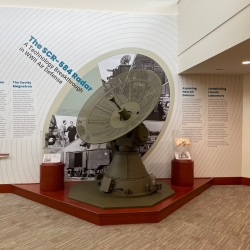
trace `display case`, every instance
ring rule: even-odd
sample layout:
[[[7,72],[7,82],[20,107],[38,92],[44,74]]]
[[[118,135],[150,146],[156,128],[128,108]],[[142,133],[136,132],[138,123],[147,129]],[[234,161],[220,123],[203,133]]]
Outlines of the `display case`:
[[[171,163],[171,184],[175,186],[184,187],[189,187],[193,186],[194,178],[194,162],[191,158],[192,140],[193,136],[192,135],[193,131],[189,131],[184,133],[183,134],[181,130],[174,130],[172,134],[173,139],[174,158]]]
[[[172,134],[174,157],[177,160],[191,160],[191,153],[192,146],[191,144],[192,132],[191,130],[188,134],[189,137],[184,136],[181,130],[173,130]]]
[[[55,192],[64,189],[64,173],[63,152],[63,148],[61,144],[58,139],[57,132],[55,131],[51,131],[47,132],[41,131],[40,135],[42,147],[42,158],[40,166],[40,191],[45,192]],[[54,143],[50,144],[51,140],[48,138],[55,138]]]

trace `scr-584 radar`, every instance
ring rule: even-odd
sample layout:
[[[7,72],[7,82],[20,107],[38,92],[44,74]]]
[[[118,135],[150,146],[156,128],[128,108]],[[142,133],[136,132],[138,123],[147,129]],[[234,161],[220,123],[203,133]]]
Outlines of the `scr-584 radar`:
[[[119,75],[109,80],[109,90],[104,86],[100,87],[87,101],[82,108],[78,116],[76,125],[78,136],[84,141],[93,144],[103,143],[107,142],[114,153],[113,159],[106,173],[98,184],[97,189],[105,195],[123,197],[136,197],[149,195],[154,193],[161,188],[161,184],[156,184],[154,176],[149,175],[142,161],[136,148],[145,144],[148,136],[148,131],[143,122],[156,106],[160,97],[162,89],[161,81],[157,74],[149,70],[134,70]]]

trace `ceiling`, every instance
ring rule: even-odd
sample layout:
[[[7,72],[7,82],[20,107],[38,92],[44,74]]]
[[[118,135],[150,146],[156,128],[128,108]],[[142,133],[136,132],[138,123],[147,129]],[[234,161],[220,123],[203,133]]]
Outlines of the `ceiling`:
[[[250,61],[250,39],[248,39],[243,42],[207,60],[187,70],[182,72],[181,74],[242,74],[240,75],[250,74],[250,64],[244,65],[241,63],[244,61]]]

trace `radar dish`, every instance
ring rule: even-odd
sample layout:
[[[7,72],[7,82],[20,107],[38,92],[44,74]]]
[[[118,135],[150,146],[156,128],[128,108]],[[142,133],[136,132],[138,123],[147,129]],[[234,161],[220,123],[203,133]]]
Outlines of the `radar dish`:
[[[79,113],[76,126],[78,136],[84,141],[93,144],[102,143],[112,141],[126,134],[138,126],[150,114],[157,104],[161,94],[162,88],[161,79],[153,71],[147,70],[134,70],[119,75],[109,80],[106,86],[104,85],[97,90],[86,102]],[[122,119],[118,111],[116,104],[110,101],[110,96],[113,96],[120,109],[125,109],[130,115],[129,119]]]
[[[131,59],[131,56],[130,55],[126,55],[122,57],[120,61],[121,64],[124,65],[128,65]]]
[[[119,75],[111,79],[96,91],[87,101],[82,108],[77,119],[77,135],[85,142],[93,144],[108,142],[106,147],[111,150],[112,160],[106,173],[101,176],[96,174],[97,185],[97,189],[101,194],[114,197],[136,197],[149,196],[162,189],[162,183],[156,183],[156,177],[153,175],[149,175],[141,159],[137,148],[144,145],[148,138],[148,131],[146,127],[142,122],[151,112],[156,106],[160,97],[162,89],[161,79],[152,70],[134,70]],[[175,192],[171,188],[168,187],[163,191],[168,193],[167,197]],[[73,191],[70,197],[74,198],[78,197],[79,191]],[[104,207],[105,200],[100,201]]]

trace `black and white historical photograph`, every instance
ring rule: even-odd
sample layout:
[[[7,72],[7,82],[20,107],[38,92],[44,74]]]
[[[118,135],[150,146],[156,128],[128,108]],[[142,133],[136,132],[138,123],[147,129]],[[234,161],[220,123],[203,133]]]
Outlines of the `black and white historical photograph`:
[[[161,80],[162,84],[162,92],[158,103],[154,109],[150,114],[144,121],[145,126],[148,128],[149,134],[148,139],[145,145],[138,148],[141,156],[145,154],[155,141],[160,133],[168,114],[170,102],[170,92],[169,83],[166,75],[164,71],[159,64],[149,57],[141,54],[121,54],[114,56],[110,57],[98,63],[99,70],[101,75],[103,85],[104,84],[108,84],[108,80],[121,74],[133,70],[142,69],[151,70],[158,75]]]
[[[142,69],[151,70],[159,76],[161,80],[162,84],[162,91],[161,96],[157,105],[153,111],[151,113],[145,120],[160,121],[162,122],[166,120],[169,108],[170,102],[170,92],[169,83],[166,75],[164,71],[159,64],[149,57],[145,56],[146,55],[137,54],[133,63],[131,70]]]
[[[103,84],[107,82],[109,79],[131,70],[131,67],[134,61],[136,54],[120,54],[108,58],[99,62],[98,65],[102,81]]]
[[[159,121],[164,122],[167,118],[170,102],[170,92],[169,83],[166,75],[164,71],[159,64],[149,57],[141,54],[118,54],[120,55],[113,56],[99,62],[98,65],[103,84],[108,84],[108,80],[121,74],[132,70],[143,69],[147,70],[151,70],[158,75],[161,80],[162,84],[162,91],[161,96],[158,103],[154,109],[151,113],[145,120]]]
[[[98,176],[103,176],[106,172],[111,161],[110,150],[106,148],[106,144],[99,144],[94,146],[86,145],[81,145],[83,150],[75,151],[65,151],[65,177],[69,179],[80,180],[94,180]],[[80,144],[85,144],[84,142]]]
[[[139,146],[138,148],[138,152],[139,152],[141,157],[147,152],[156,140],[159,135],[162,128],[162,124],[158,122],[151,121],[147,121],[147,120],[143,122],[146,127],[147,127],[148,131],[148,137],[146,142],[143,146]]]
[[[101,175],[105,173],[111,161],[111,154],[110,150],[106,148],[106,143],[92,145],[83,141],[78,137],[76,127],[77,116],[70,116],[70,112],[69,115],[52,115],[48,130],[45,135],[45,147],[54,149],[61,148],[62,158],[65,164],[65,177],[69,179],[78,180],[91,180],[95,179],[97,175]],[[139,54],[119,54],[106,59],[98,63],[98,65],[103,84],[108,84],[109,79],[110,79],[128,71],[140,69],[152,70],[158,75],[162,83],[162,92],[158,103],[149,116],[145,119],[144,123],[148,130],[148,138],[145,145],[136,148],[142,157],[150,148],[156,140],[160,133],[168,113],[170,101],[170,95],[169,84],[165,73],[158,63],[146,56]]]
[[[45,147],[52,148],[61,147],[65,147],[72,143],[78,138],[76,130],[76,123],[77,117],[71,116],[60,116],[52,115],[49,126],[48,130],[45,134]]]
[[[65,165],[65,178],[76,180],[91,180],[95,179],[95,175],[101,175],[105,173],[111,160],[110,150],[106,148],[106,143],[93,145],[83,141],[78,137],[76,129],[76,125],[77,117],[73,116],[64,116],[52,115],[49,126],[48,130],[45,134],[45,148],[49,149],[54,153],[56,152],[62,154],[62,159]],[[52,154],[46,154],[46,158],[43,159],[47,162],[51,162]]]

